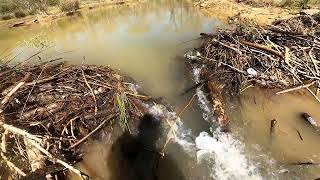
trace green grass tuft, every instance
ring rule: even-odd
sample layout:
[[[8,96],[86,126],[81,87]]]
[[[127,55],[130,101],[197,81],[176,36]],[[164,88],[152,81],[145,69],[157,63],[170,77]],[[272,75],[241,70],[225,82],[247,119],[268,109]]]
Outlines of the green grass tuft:
[[[123,131],[127,131],[131,133],[128,122],[127,114],[127,110],[126,105],[129,104],[128,100],[125,94],[123,93],[119,94],[117,94],[116,97],[115,101],[117,108],[118,106],[119,114],[119,123],[123,130]]]

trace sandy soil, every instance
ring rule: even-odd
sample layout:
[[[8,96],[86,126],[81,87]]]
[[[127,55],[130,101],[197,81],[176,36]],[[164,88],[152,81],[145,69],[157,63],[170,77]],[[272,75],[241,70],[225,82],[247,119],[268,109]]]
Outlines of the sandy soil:
[[[193,2],[193,4],[201,9],[207,16],[211,17],[215,17],[224,20],[228,20],[228,18],[240,14],[240,17],[250,19],[262,25],[269,24],[276,19],[281,18],[287,18],[291,17],[299,11],[297,10],[292,10],[276,7],[270,7],[272,6],[266,7],[256,8],[246,4],[238,3],[234,0],[198,0]],[[312,10],[306,10],[311,13],[319,12],[319,10],[314,9]]]

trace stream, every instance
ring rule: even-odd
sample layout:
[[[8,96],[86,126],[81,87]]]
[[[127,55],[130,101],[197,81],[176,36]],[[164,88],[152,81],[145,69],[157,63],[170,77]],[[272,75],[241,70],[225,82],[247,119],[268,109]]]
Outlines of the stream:
[[[174,107],[176,112],[180,111],[189,101],[193,94],[179,95],[186,89],[199,81],[200,66],[190,71],[185,64],[184,53],[189,49],[197,46],[199,34],[203,32],[211,33],[226,24],[216,19],[206,17],[196,8],[182,0],[150,0],[143,3],[113,6],[90,10],[84,10],[75,16],[62,18],[51,22],[13,29],[5,29],[0,31],[0,49],[4,51],[3,56],[7,53],[12,55],[16,60],[21,60],[33,53],[41,46],[48,48],[47,54],[41,54],[40,59],[46,59],[53,55],[76,64],[86,63],[90,64],[107,65],[133,78],[142,86],[146,93],[156,97],[162,98]],[[164,159],[159,164],[159,179],[174,180],[178,179],[189,180],[205,180],[216,179],[220,180],[267,179],[315,179],[320,177],[320,140],[320,134],[303,120],[300,113],[307,112],[316,120],[320,120],[319,105],[315,99],[306,93],[294,93],[279,95],[269,91],[256,88],[250,88],[241,94],[239,98],[226,97],[225,109],[231,120],[231,134],[220,133],[219,128],[214,129],[209,121],[211,115],[209,101],[201,89],[196,89],[197,97],[182,115],[177,131],[177,138],[167,146]],[[87,153],[79,167],[95,179],[106,179],[109,173],[105,165],[105,158],[107,151],[108,142],[94,141],[87,148]],[[269,132],[271,119],[277,119],[275,135],[271,138]],[[311,163],[315,164],[298,165],[300,163]],[[69,179],[78,179],[72,175]]]

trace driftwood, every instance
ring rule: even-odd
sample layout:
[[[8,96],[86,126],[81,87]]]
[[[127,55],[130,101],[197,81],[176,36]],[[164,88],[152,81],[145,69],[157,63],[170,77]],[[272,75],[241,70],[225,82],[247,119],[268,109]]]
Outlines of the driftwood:
[[[216,119],[221,128],[221,131],[226,132],[230,131],[229,123],[229,119],[225,113],[223,106],[223,100],[221,92],[222,92],[222,88],[217,86],[213,81],[208,81],[208,88],[211,96],[212,104],[212,108]]]
[[[317,128],[319,127],[317,121],[308,114],[306,113],[302,113],[302,116],[306,122],[310,124],[312,127]]]

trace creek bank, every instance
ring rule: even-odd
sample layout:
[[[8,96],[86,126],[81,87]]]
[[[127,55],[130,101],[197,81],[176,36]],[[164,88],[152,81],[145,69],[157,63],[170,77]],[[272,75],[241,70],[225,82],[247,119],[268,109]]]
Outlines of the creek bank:
[[[243,19],[248,19],[252,20],[261,25],[267,25],[272,23],[276,19],[287,19],[292,17],[301,11],[305,12],[308,14],[315,14],[320,12],[320,7],[314,6],[310,9],[299,9],[287,8],[283,6],[279,5],[278,6],[266,5],[269,3],[264,3],[264,1],[257,1],[256,3],[260,5],[259,7],[256,7],[252,4],[241,1],[231,0],[202,0],[200,1],[193,1],[194,6],[199,7],[202,12],[207,16],[215,18],[218,18],[223,20],[228,21],[232,20],[234,16],[239,16]]]
[[[122,132],[128,132],[134,135],[138,133],[138,124],[142,116],[147,113],[160,118],[163,125],[164,136],[169,133],[171,125],[176,117],[170,115],[170,108],[155,102],[150,96],[143,95],[133,80],[108,67],[89,65],[71,65],[64,62],[59,62],[60,58],[48,61],[34,64],[24,62],[13,65],[2,63],[0,67],[1,71],[0,76],[1,82],[0,91],[1,109],[0,113],[1,145],[2,167],[13,174],[0,174],[5,179],[11,178],[16,179],[20,177],[28,178],[65,176],[68,170],[86,179],[87,175],[77,169],[73,165],[81,161],[84,154],[82,146],[90,140],[101,138],[101,134],[111,134],[115,133],[114,137]],[[159,144],[159,149],[164,147],[165,137]],[[119,129],[114,133],[113,129]]]
[[[71,16],[78,15],[84,12],[89,10],[93,10],[101,8],[105,8],[119,6],[130,6],[135,4],[136,3],[142,3],[143,1],[138,0],[134,0],[118,1],[106,0],[108,1],[98,2],[93,2],[81,3],[80,7],[77,11],[62,12],[59,7],[51,7],[49,8],[47,13],[43,14],[30,15],[22,18],[15,18],[7,20],[0,20],[0,28],[24,27],[29,26],[35,24],[46,24],[50,23],[55,20],[68,16]]]

